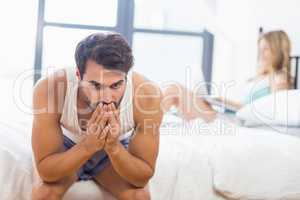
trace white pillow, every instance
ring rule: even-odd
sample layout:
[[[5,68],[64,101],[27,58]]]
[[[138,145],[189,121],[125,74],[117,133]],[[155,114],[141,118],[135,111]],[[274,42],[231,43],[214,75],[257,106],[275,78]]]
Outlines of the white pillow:
[[[271,132],[253,132],[250,134],[236,135],[236,136],[224,138],[223,143],[219,143],[212,154],[210,161],[213,169],[213,183],[214,189],[229,199],[266,200],[299,200],[300,198],[300,139],[295,137]],[[247,133],[251,131],[250,129]]]
[[[244,126],[272,125],[295,126],[300,126],[300,90],[285,90],[281,91],[275,92],[269,95],[259,99],[245,106],[236,113],[237,118],[243,121]]]

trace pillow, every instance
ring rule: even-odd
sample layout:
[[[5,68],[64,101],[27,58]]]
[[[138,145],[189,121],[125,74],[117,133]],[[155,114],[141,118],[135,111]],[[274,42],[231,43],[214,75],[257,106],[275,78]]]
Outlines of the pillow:
[[[245,126],[273,125],[292,126],[300,126],[300,90],[286,90],[282,91],[275,92],[269,95],[259,99],[245,106],[239,110],[236,114],[237,118],[241,120]]]
[[[240,199],[255,200],[259,199],[268,200],[293,200],[300,199],[300,147],[300,139],[296,137],[275,133],[271,131],[258,132],[253,132],[253,128],[240,135],[236,135],[232,137],[223,138],[224,140],[215,147],[210,159],[210,163],[213,169],[213,187],[217,192],[230,199]],[[239,132],[242,133],[242,129],[248,129],[241,126]]]

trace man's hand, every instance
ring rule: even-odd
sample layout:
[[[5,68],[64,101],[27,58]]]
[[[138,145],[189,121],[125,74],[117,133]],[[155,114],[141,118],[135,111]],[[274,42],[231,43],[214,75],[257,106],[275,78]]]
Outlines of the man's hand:
[[[109,114],[108,120],[108,124],[109,130],[107,135],[106,142],[104,148],[104,149],[107,153],[111,153],[116,151],[117,148],[120,143],[118,137],[119,139],[120,131],[120,127],[119,110],[117,109],[113,103],[108,106],[108,116]]]
[[[88,122],[87,127],[87,135],[81,143],[90,155],[92,155],[98,151],[103,149],[105,144],[105,142],[109,129],[109,127],[105,125],[108,123],[109,115],[107,115],[107,111],[108,109],[107,105],[103,105],[102,103],[97,106],[97,107],[92,116]]]

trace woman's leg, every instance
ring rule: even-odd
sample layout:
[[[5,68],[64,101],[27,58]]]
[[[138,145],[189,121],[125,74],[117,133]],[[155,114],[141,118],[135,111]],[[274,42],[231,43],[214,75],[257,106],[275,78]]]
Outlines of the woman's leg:
[[[216,116],[216,112],[211,106],[211,105],[199,96],[198,96],[191,91],[187,89],[183,86],[179,84],[170,84],[163,88],[163,95],[164,97],[162,103],[163,109],[165,112],[169,110],[172,106],[175,106],[178,110],[180,115],[184,118],[188,120],[194,119],[199,117],[205,120],[206,121],[210,121],[214,120]]]

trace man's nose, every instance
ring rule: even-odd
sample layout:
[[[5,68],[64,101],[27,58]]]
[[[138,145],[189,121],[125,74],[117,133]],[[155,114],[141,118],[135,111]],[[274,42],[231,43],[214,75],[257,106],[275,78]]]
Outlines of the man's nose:
[[[103,102],[108,104],[112,102],[113,100],[111,91],[109,89],[105,89],[101,92],[100,97],[102,101]]]

